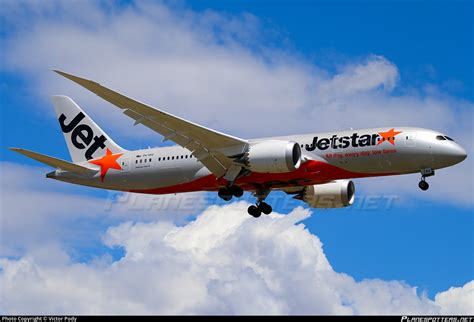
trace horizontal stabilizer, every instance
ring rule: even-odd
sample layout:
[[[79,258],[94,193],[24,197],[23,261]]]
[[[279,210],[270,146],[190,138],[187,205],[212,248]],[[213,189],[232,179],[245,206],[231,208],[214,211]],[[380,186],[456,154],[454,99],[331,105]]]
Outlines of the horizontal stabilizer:
[[[81,174],[89,173],[99,171],[94,169],[93,169],[82,166],[63,160],[42,154],[27,150],[19,148],[10,148],[10,150],[17,152],[40,162],[55,168],[58,168],[63,170]]]

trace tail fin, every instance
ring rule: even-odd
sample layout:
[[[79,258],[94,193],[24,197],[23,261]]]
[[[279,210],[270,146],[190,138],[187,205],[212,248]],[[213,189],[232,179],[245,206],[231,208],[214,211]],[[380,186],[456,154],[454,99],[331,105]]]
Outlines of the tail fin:
[[[104,154],[108,148],[113,154],[125,151],[111,139],[71,98],[64,96],[52,96],[52,101],[57,114],[59,123],[65,139],[73,162],[76,163],[96,158]]]

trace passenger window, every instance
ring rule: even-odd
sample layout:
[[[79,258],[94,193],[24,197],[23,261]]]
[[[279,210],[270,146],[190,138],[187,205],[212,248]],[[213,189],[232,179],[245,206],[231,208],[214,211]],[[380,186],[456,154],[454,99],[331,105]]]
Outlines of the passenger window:
[[[167,157],[167,160],[170,160],[170,157]]]
[[[446,140],[446,138],[440,135],[439,135],[435,137],[437,138],[435,139],[440,140]]]

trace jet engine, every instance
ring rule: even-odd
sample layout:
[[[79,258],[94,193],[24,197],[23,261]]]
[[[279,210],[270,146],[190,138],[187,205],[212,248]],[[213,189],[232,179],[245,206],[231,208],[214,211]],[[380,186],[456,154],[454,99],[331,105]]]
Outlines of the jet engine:
[[[300,167],[301,163],[301,148],[297,143],[290,141],[272,140],[268,140],[251,145],[247,154],[246,161],[247,164],[250,169],[255,172],[266,173],[281,173],[294,171]]]
[[[321,184],[306,186],[297,198],[304,200],[311,208],[339,208],[349,206],[353,204],[355,197],[355,184],[350,180],[337,180],[325,184]]]

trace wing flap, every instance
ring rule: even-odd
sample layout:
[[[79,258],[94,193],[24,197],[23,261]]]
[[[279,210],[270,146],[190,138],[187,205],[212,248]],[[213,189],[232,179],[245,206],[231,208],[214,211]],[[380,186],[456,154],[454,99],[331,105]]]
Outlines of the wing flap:
[[[61,169],[63,170],[81,174],[88,174],[99,171],[98,170],[89,168],[82,166],[60,159],[49,156],[28,150],[19,148],[10,148],[10,150],[14,151],[21,154],[52,167]]]

